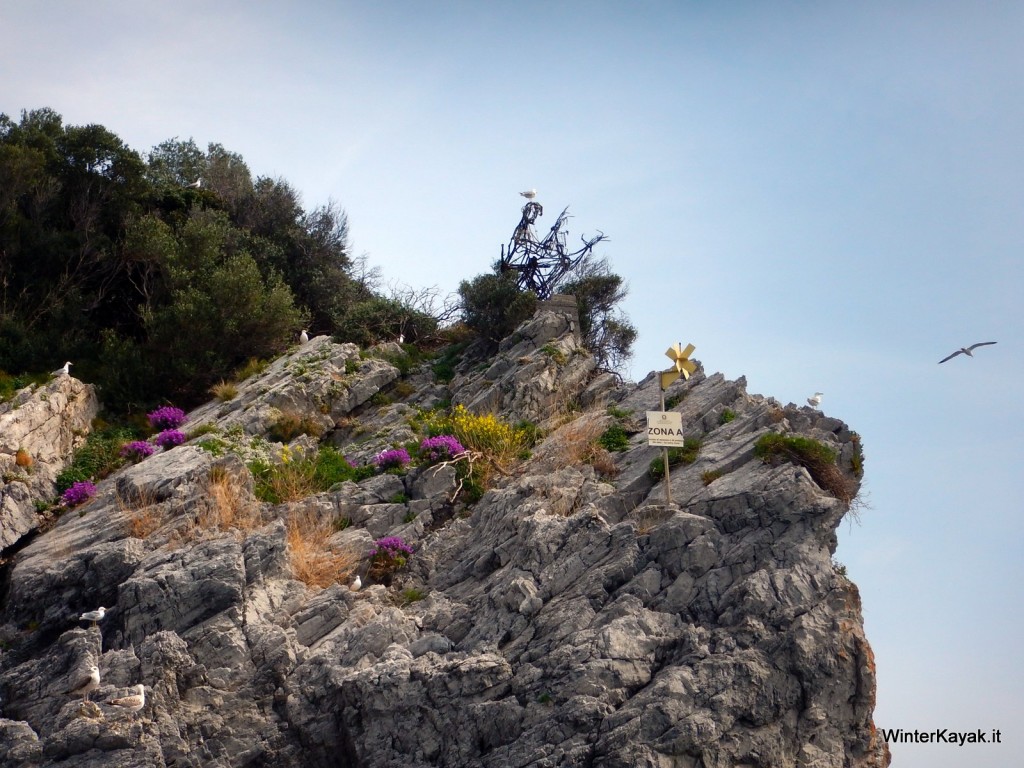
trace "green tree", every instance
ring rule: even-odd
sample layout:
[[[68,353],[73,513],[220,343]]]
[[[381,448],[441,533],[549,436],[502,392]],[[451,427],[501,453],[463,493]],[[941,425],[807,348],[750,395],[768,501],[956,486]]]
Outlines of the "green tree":
[[[479,275],[470,281],[462,281],[457,289],[462,301],[463,322],[494,348],[520,324],[533,315],[537,301],[536,295],[530,291],[521,291],[517,284],[516,274],[510,271],[501,274],[493,273]]]
[[[637,334],[636,329],[618,308],[629,291],[621,276],[612,272],[606,259],[587,259],[579,264],[567,281],[560,285],[558,293],[575,296],[580,317],[581,333],[585,345],[595,356],[600,367],[610,370],[617,370],[629,360]]]

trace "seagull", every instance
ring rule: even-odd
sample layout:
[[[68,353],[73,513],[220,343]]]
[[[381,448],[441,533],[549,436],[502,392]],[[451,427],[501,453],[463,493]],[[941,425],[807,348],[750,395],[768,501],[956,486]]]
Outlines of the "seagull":
[[[186,185],[188,189],[189,188],[197,188],[195,189],[201,188],[201,179],[202,178],[198,179],[193,183]]]
[[[75,695],[81,694],[84,701],[88,701],[88,697],[91,692],[99,687],[100,675],[98,666],[92,664],[88,669],[88,674],[76,678],[74,685],[65,692]]]
[[[529,200],[533,200],[537,195],[536,189],[532,189],[518,193]]]
[[[141,683],[134,687],[136,693],[108,701],[109,704],[122,707],[134,713],[141,711],[145,705],[145,698],[144,687]]]
[[[399,344],[404,344],[405,340],[404,333],[400,333],[397,340]]]
[[[83,613],[79,618],[80,621],[89,621],[95,624],[104,618],[106,610],[102,605],[97,609]]]
[[[306,329],[303,329],[300,334],[299,339],[300,343],[304,344],[309,341],[309,337]]]
[[[813,396],[807,399],[808,404],[816,409],[819,406],[823,398],[823,393],[817,391]]]
[[[69,372],[70,367],[73,363],[68,360],[61,369],[53,372],[53,375],[56,376],[64,375],[65,376],[69,375],[70,371]]]
[[[963,347],[938,362],[939,364],[943,363],[961,354],[965,354],[968,356],[973,357],[972,351],[978,347],[995,344],[998,342],[983,342],[979,343],[975,343],[969,347]]]
[[[352,583],[349,590],[355,592],[360,590],[362,585],[361,579],[359,575],[357,575]]]

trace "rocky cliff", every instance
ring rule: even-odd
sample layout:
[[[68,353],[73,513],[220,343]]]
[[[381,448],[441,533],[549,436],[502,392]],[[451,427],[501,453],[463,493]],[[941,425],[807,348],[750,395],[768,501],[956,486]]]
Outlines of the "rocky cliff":
[[[99,483],[96,496],[8,555],[0,620],[0,752],[10,766],[613,766],[864,768],[889,765],[888,753],[872,724],[875,678],[856,587],[832,567],[836,532],[859,478],[859,440],[841,421],[745,392],[746,383],[700,372],[666,392],[688,435],[701,441],[671,473],[673,506],[649,468],[659,451],[647,447],[643,411],[658,409],[659,392],[654,376],[629,387],[595,371],[592,357],[580,347],[571,312],[541,311],[486,360],[467,351],[449,383],[439,382],[428,366],[408,368],[397,346],[365,351],[317,337],[240,384],[235,398],[210,403],[189,415],[190,442],[127,466]],[[455,463],[377,474],[277,504],[257,500],[248,461],[290,462],[334,445],[356,465],[419,436],[424,412],[450,403],[539,426],[543,436],[528,456],[494,470],[488,492],[468,504]],[[811,438],[835,450],[843,493],[798,462],[761,459],[754,446],[768,432]],[[46,430],[53,444],[36,452],[64,456],[84,416],[59,395],[83,387],[67,378],[34,393],[60,418]],[[298,550],[310,542],[295,533],[311,523],[325,533],[316,543],[344,581],[317,587],[299,572]],[[381,536],[399,536],[414,549],[403,568],[385,577],[371,569],[367,553]],[[93,663],[102,675],[88,702],[66,692]],[[138,713],[109,703],[142,683],[146,702]],[[0,457],[18,449],[22,433],[5,420]],[[608,452],[596,441],[615,424],[621,450]],[[97,623],[77,621],[80,613],[103,605],[108,613]],[[0,491],[12,499],[23,479],[11,471]],[[281,435],[282,420],[303,425],[298,436]],[[347,585],[357,573],[365,585],[357,592]]]

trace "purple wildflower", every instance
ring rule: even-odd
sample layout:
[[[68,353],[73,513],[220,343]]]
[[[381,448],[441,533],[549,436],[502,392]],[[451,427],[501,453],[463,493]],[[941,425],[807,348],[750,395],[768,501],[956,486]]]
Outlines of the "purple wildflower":
[[[133,461],[139,461],[151,455],[155,452],[155,448],[151,443],[144,441],[136,440],[123,445],[120,450],[120,456],[125,457]]]
[[[435,462],[449,459],[458,454],[463,453],[465,449],[454,436],[448,435],[440,435],[433,437],[426,438],[421,442],[419,450],[421,457],[431,462]]]
[[[371,559],[378,558],[394,561],[400,560],[403,565],[407,555],[413,554],[413,549],[400,538],[402,537],[392,536],[380,538],[374,543],[374,547],[369,554]]]
[[[70,507],[76,506],[86,501],[94,496],[96,492],[96,488],[95,484],[89,481],[80,481],[75,483],[62,493],[62,502],[65,506]]]
[[[374,458],[374,463],[382,470],[386,470],[395,468],[399,469],[410,463],[411,459],[407,451],[403,448],[385,450]]]
[[[171,406],[165,406],[147,414],[150,424],[154,429],[165,430],[175,429],[183,424],[187,419],[185,412],[179,408]]]
[[[162,447],[165,451],[181,444],[186,441],[186,435],[178,430],[174,429],[167,429],[158,434],[155,439],[156,444]]]

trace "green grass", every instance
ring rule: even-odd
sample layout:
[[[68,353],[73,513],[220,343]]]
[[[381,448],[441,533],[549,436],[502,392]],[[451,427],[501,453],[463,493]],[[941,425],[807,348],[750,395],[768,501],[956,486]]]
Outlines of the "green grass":
[[[552,344],[546,344],[539,350],[559,365],[564,365],[567,360],[566,355],[560,350]]]
[[[730,409],[724,409],[720,415],[719,420],[719,424],[722,425],[726,424],[732,421],[736,418],[736,413]]]
[[[33,384],[38,385],[45,384],[50,378],[50,374],[24,374],[13,376],[1,370],[0,371],[0,402],[5,402],[13,398],[14,394],[18,391]]]
[[[633,414],[632,410],[622,409],[615,406],[608,406],[607,411],[608,415],[618,419],[624,419],[628,418]]]

